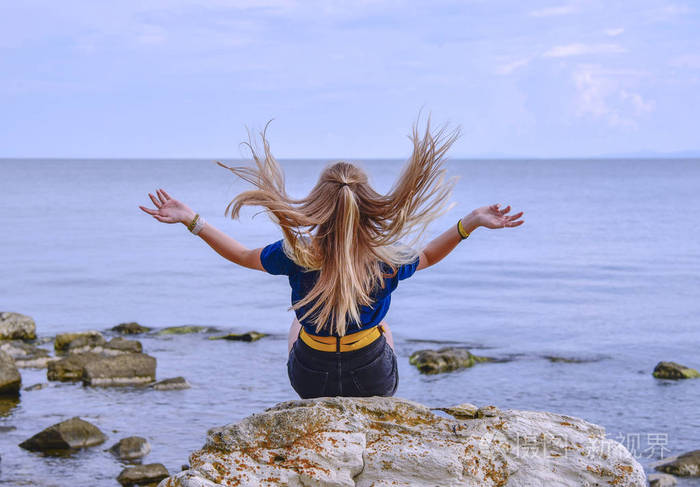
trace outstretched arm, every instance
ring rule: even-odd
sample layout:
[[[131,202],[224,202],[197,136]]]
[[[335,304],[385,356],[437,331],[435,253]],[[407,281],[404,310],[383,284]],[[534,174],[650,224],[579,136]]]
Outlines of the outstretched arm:
[[[494,229],[515,227],[521,225],[525,221],[518,219],[524,214],[521,212],[511,215],[506,214],[510,211],[510,206],[506,206],[502,211],[499,204],[495,204],[476,209],[466,216],[461,219],[464,230],[470,235],[477,228],[481,226]],[[456,224],[450,228],[429,243],[419,254],[420,259],[419,264],[416,270],[424,269],[437,263],[450,253],[462,239],[460,235]]]
[[[217,228],[206,222],[198,234],[208,245],[224,258],[244,267],[264,271],[260,258],[261,248],[249,249]],[[151,215],[159,221],[166,223],[181,223],[188,226],[195,216],[195,212],[185,204],[171,197],[162,188],[156,191],[158,198],[149,193],[149,196],[158,210],[138,206],[145,212]]]

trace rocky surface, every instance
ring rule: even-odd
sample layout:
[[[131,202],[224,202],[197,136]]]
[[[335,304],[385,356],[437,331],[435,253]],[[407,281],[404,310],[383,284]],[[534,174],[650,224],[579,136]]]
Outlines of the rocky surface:
[[[82,380],[85,368],[88,363],[102,359],[102,355],[94,353],[82,353],[68,356],[59,360],[53,361],[48,364],[47,379],[51,381],[78,381]]]
[[[136,460],[144,457],[152,450],[149,442],[145,438],[136,436],[130,436],[120,440],[111,447],[110,447],[109,451],[122,460]]]
[[[36,338],[36,326],[34,320],[30,317],[19,313],[9,312],[0,312],[0,340],[16,339],[31,340]]]
[[[694,450],[676,456],[665,458],[663,463],[656,465],[655,469],[668,474],[686,477],[691,476],[696,477],[700,476],[700,450]]]
[[[112,328],[111,330],[122,334],[140,334],[145,333],[151,330],[150,328],[141,325],[136,322],[129,322],[127,323],[122,323]]]
[[[179,326],[167,327],[160,330],[155,334],[160,335],[175,335],[195,333],[214,332],[218,331],[218,329],[212,327],[202,326],[186,325],[184,326]]]
[[[451,371],[466,367],[470,367],[477,363],[482,362],[495,361],[492,358],[473,355],[467,349],[454,347],[446,347],[438,350],[420,350],[411,354],[409,358],[409,363],[416,366],[420,372],[427,374],[432,374]]]
[[[16,366],[13,358],[8,354],[6,352],[0,351],[0,396],[18,396],[21,385],[21,376]]]
[[[30,451],[42,451],[49,454],[68,450],[84,448],[101,444],[106,440],[105,435],[94,425],[77,417],[58,423],[47,428],[21,443],[19,446]]]
[[[267,334],[254,331],[250,331],[242,334],[230,333],[225,335],[209,337],[210,340],[227,340],[236,341],[251,342],[256,341],[268,335]]]
[[[131,353],[108,357],[103,357],[98,360],[90,361],[85,365],[82,378],[84,384],[92,386],[110,386],[141,385],[150,383],[155,381],[156,369],[156,359],[146,354]]]
[[[354,398],[334,397],[284,402],[236,423],[210,430],[204,448],[190,455],[190,470],[176,474],[160,483],[158,487],[275,486],[287,485],[340,486],[472,486],[476,487],[554,485],[580,486],[584,485],[647,486],[643,468],[623,445],[606,437],[604,428],[573,417],[541,411],[500,410],[494,406],[478,408],[483,414],[475,419],[459,419],[435,414],[421,404],[398,398]],[[474,412],[470,405],[461,405],[450,409]]]
[[[191,386],[184,377],[179,376],[179,377],[165,379],[151,384],[151,387],[156,390],[178,390],[187,389],[191,388]]]
[[[46,368],[48,363],[51,359],[48,351],[31,344],[20,341],[8,341],[0,344],[0,350],[5,352],[14,358],[16,366],[20,368]]]
[[[662,361],[657,364],[653,372],[653,377],[664,379],[681,379],[696,378],[700,377],[700,373],[695,369],[684,366],[675,362],[664,362]]]
[[[89,331],[66,333],[62,333],[57,335],[54,340],[54,348],[56,352],[68,352],[71,344],[74,343],[73,348],[74,348],[73,353],[79,353],[78,348],[91,344],[101,344],[105,343],[105,339],[99,331],[93,330],[87,330]]]
[[[125,468],[119,475],[117,480],[122,486],[129,487],[137,485],[142,486],[156,486],[160,480],[167,478],[169,474],[167,470],[162,464],[155,463],[153,464],[141,465]]]
[[[677,485],[677,479],[671,475],[660,473],[651,473],[647,478],[649,483],[649,487],[673,487]]]
[[[48,383],[37,383],[30,386],[25,387],[23,390],[28,392],[33,391],[40,390],[45,388],[48,387]]]

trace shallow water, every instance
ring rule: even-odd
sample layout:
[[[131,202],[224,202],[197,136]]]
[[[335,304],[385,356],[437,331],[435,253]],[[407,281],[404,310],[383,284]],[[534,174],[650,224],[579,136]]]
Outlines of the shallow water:
[[[624,443],[647,469],[651,460],[700,448],[700,380],[673,382],[655,380],[650,374],[658,360],[673,360],[700,369],[699,342],[700,227],[696,226],[699,204],[700,160],[518,160],[454,161],[449,162],[449,173],[462,176],[453,194],[458,206],[431,227],[428,236],[434,236],[476,206],[499,202],[526,212],[523,227],[501,230],[478,229],[441,263],[400,283],[387,319],[393,329],[400,366],[399,396],[436,406],[468,402],[505,408],[547,410],[580,417],[606,427],[608,436]],[[0,485],[113,485],[122,465],[104,450],[123,436],[144,435],[154,447],[145,462],[161,462],[174,473],[203,442],[208,428],[236,421],[280,401],[296,398],[286,376],[286,335],[291,318],[287,279],[244,269],[223,259],[181,225],[163,225],[137,209],[139,204],[152,206],[146,194],[160,186],[204,215],[207,220],[249,246],[258,248],[281,237],[272,224],[252,208],[236,223],[222,216],[227,202],[246,186],[211,161],[54,161],[0,160],[0,214],[5,227],[0,243],[0,309],[34,316],[40,336],[86,329],[107,329],[126,320],[153,327],[198,324],[239,332],[255,329],[272,335],[254,344],[207,340],[207,334],[141,338],[145,351],[158,359],[158,379],[183,375],[194,387],[184,391],[85,388],[80,385],[53,383],[43,390],[23,392],[17,404],[0,403]],[[47,426],[76,415],[97,424],[109,437],[106,444],[63,458],[46,457],[17,448],[17,444]],[[469,345],[476,354],[512,359],[443,375],[421,376],[408,362],[408,354],[420,348],[437,348],[444,342]],[[291,193],[300,196],[309,190],[325,161],[283,161]],[[401,167],[399,161],[362,161],[377,189],[386,191]],[[22,369],[23,386],[46,381],[46,370]],[[549,362],[544,354],[585,359],[580,363]],[[700,485],[682,480],[678,485]]]

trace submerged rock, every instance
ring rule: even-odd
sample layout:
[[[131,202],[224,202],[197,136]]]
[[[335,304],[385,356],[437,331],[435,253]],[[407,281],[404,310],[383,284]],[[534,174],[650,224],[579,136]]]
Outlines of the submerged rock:
[[[5,352],[14,358],[16,366],[20,368],[26,368],[30,367],[37,368],[45,368],[51,359],[48,351],[31,344],[20,341],[11,341],[0,344],[0,350]]]
[[[191,386],[184,377],[179,376],[179,377],[165,379],[152,384],[151,383],[151,387],[156,390],[174,390],[189,389]]]
[[[254,331],[250,331],[242,334],[230,333],[225,335],[209,337],[210,340],[218,340],[222,339],[227,340],[238,341],[251,342],[256,341],[268,335],[267,334]]]
[[[62,451],[89,447],[101,444],[106,440],[105,435],[94,425],[77,417],[58,423],[47,428],[21,443],[19,447],[32,451],[42,451],[48,453],[57,453]]]
[[[0,340],[20,339],[25,340],[32,340],[36,338],[36,326],[34,320],[30,317],[19,313],[9,312],[0,312]]]
[[[499,410],[494,407],[484,409],[494,414],[475,419],[457,420],[436,415],[420,403],[392,397],[353,398],[335,397],[284,402],[239,422],[210,430],[204,447],[190,455],[190,470],[178,473],[160,483],[159,487],[274,486],[288,485],[347,486],[395,485],[400,486],[454,486],[607,485],[645,487],[646,483],[643,468],[623,445],[606,437],[604,428],[578,418],[542,411]]]
[[[409,363],[416,366],[421,373],[430,374],[453,371],[462,368],[470,367],[477,363],[482,362],[494,361],[494,358],[477,356],[470,353],[468,349],[453,347],[446,347],[438,350],[420,350],[411,354],[409,358]]]
[[[103,357],[95,353],[83,353],[69,356],[49,363],[47,373],[47,379],[51,381],[77,381],[82,380],[85,368],[88,363],[99,360]]]
[[[152,464],[142,465],[124,468],[117,478],[117,480],[123,487],[140,486],[154,486],[169,475],[167,469],[161,463],[156,463]]]
[[[664,463],[659,464],[655,466],[655,469],[665,473],[684,477],[691,476],[695,477],[700,476],[700,450],[694,450],[680,455],[664,459]]]
[[[110,329],[121,334],[138,334],[145,333],[151,330],[150,328],[141,325],[136,322],[130,322],[126,323],[122,323]]]
[[[151,450],[150,444],[144,437],[132,436],[131,437],[127,437],[120,440],[109,449],[109,451],[122,460],[134,460],[139,459],[147,455]]]
[[[49,383],[37,383],[26,387],[22,390],[27,391],[31,391],[40,390],[47,387]]]
[[[98,386],[111,386],[140,385],[147,384],[155,380],[156,368],[156,358],[145,354],[129,353],[110,357],[104,357],[94,361],[90,361],[85,365],[82,380],[85,385]]]
[[[664,379],[684,379],[700,377],[700,373],[695,369],[684,366],[675,362],[664,362],[662,361],[657,364],[653,372],[653,377]]]
[[[21,385],[21,376],[12,357],[4,351],[0,351],[0,396],[18,396]]]
[[[176,326],[164,328],[158,331],[156,335],[174,335],[196,333],[210,332],[214,332],[218,331],[216,328],[204,326],[184,325],[186,326]]]
[[[80,353],[80,348],[104,344],[105,340],[101,333],[95,330],[89,330],[84,332],[64,333],[59,334],[55,337],[54,344],[54,348],[56,352],[68,352],[72,343],[73,353]]]
[[[671,475],[660,473],[653,473],[649,474],[647,478],[649,483],[649,487],[673,487],[677,485],[677,479]]]

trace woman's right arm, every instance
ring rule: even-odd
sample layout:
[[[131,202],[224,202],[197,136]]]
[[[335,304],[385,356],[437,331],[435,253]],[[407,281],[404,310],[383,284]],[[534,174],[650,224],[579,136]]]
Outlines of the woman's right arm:
[[[260,260],[260,254],[263,248],[250,249],[210,224],[206,221],[198,235],[213,249],[221,256],[241,266],[262,271],[265,271]],[[151,215],[159,221],[166,223],[181,223],[188,226],[195,216],[195,212],[185,204],[171,197],[162,188],[156,191],[158,198],[149,193],[150,197],[158,210],[138,206],[145,212]]]

